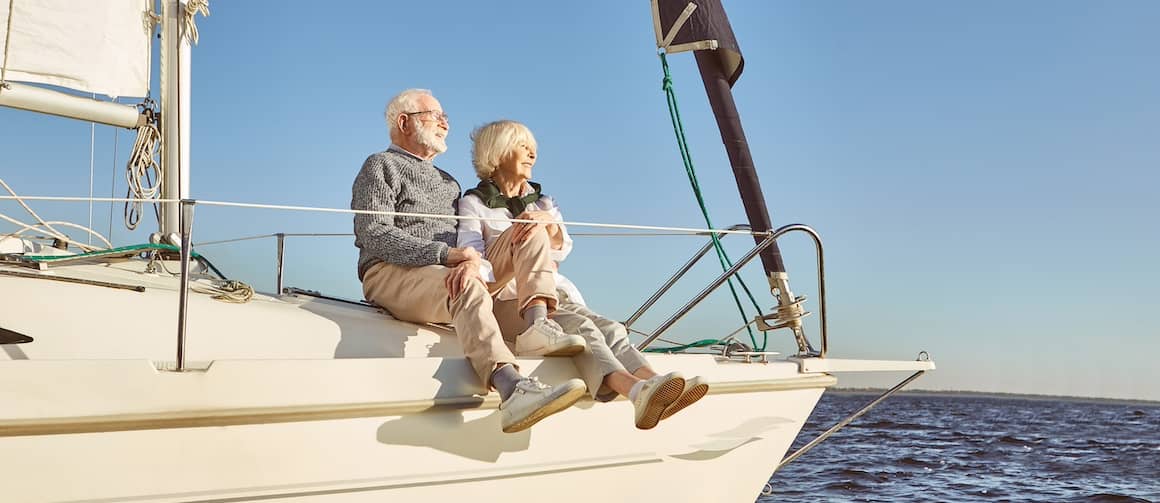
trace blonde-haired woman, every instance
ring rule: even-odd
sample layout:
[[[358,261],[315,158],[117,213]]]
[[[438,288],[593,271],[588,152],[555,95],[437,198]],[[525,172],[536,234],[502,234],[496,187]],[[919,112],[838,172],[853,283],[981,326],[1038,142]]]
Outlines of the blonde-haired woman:
[[[472,159],[480,184],[468,191],[458,203],[459,215],[502,220],[461,220],[458,229],[458,245],[475,247],[488,261],[499,248],[496,243],[507,241],[519,243],[539,233],[545,233],[550,241],[552,261],[559,263],[570,253],[573,243],[565,227],[558,223],[563,220],[555,202],[541,192],[541,185],[530,181],[531,171],[536,162],[537,144],[530,130],[520,122],[504,120],[482,125],[472,133],[473,148]],[[558,300],[553,318],[566,333],[579,335],[585,339],[586,349],[572,357],[593,398],[599,401],[609,401],[620,395],[626,396],[635,406],[634,422],[638,429],[652,429],[659,422],[703,397],[708,391],[708,384],[700,377],[684,378],[678,371],[660,375],[651,368],[642,354],[630,344],[625,327],[588,309],[577,287],[557,271],[552,271],[557,287]],[[505,338],[511,339],[519,334],[522,327],[515,285],[509,282],[497,291],[494,312]],[[518,336],[514,342],[517,356],[524,355]],[[503,220],[512,218],[535,221],[535,223],[513,223]],[[488,279],[491,273],[486,261],[480,272]]]

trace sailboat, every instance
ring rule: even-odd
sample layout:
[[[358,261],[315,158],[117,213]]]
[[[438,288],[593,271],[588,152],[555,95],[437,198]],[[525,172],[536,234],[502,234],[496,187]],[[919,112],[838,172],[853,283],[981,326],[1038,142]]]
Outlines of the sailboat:
[[[601,405],[585,400],[521,433],[505,434],[499,430],[498,398],[479,384],[456,342],[454,327],[405,323],[368,303],[282,285],[282,234],[278,234],[279,278],[274,292],[258,292],[216,270],[209,257],[193,250],[195,208],[247,204],[194,200],[189,191],[189,63],[201,0],[126,0],[83,2],[10,0],[0,3],[0,105],[137,130],[140,170],[157,174],[160,194],[137,193],[125,201],[158,204],[160,224],[147,243],[121,247],[84,245],[68,236],[60,223],[41,221],[31,207],[41,198],[5,194],[4,199],[26,205],[35,221],[0,239],[0,296],[0,501],[384,501],[448,500],[457,496],[490,495],[510,502],[549,497],[558,501],[752,501],[766,488],[771,472],[805,452],[786,453],[823,392],[844,372],[903,372],[910,375],[850,420],[935,366],[929,359],[888,361],[839,359],[829,356],[825,319],[824,263],[819,235],[805,224],[772,228],[746,149],[729,151],[750,223],[727,230],[706,230],[705,237],[737,233],[753,236],[756,245],[637,345],[646,347],[749,262],[759,258],[777,305],[751,323],[792,333],[800,351],[786,358],[727,339],[696,352],[650,353],[654,366],[707,377],[711,390],[704,399],[650,431],[635,430],[629,420],[632,405],[623,399]],[[725,118],[734,107],[729,90],[743,62],[718,1],[653,1],[653,22],[658,48],[669,54],[694,50],[714,108]],[[820,334],[812,340],[805,332],[805,298],[792,294],[776,240],[790,232],[810,235],[818,252]],[[124,105],[61,92],[59,88],[111,96],[147,95],[151,46],[159,31],[162,69],[160,104]],[[521,359],[521,369],[549,384],[578,374],[569,359]],[[627,321],[633,323],[711,248],[711,240]],[[727,145],[743,144],[740,123],[718,120]],[[726,483],[707,484],[716,474],[728,474]]]

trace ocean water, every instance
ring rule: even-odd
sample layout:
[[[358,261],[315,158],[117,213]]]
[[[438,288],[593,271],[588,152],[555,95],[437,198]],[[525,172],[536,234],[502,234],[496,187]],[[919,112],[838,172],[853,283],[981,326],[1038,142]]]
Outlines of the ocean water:
[[[789,501],[983,501],[1042,502],[1160,502],[1160,405],[968,395],[927,395],[905,394],[892,397],[777,473],[769,480],[773,493],[760,496],[758,502]],[[874,395],[826,392],[790,452],[873,399]]]

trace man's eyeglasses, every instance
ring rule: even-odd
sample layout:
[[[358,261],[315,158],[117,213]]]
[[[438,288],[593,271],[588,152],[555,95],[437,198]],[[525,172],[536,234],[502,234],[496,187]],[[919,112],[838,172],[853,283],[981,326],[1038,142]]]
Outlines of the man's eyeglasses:
[[[449,123],[449,116],[445,113],[441,111],[433,110],[425,110],[427,111],[412,112],[404,113],[404,115],[410,116],[424,114],[429,114],[430,118],[438,122],[440,121]]]

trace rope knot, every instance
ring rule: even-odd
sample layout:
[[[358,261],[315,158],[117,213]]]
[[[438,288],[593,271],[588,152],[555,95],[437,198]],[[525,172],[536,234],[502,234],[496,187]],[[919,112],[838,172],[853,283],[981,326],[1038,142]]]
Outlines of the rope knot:
[[[183,23],[184,32],[193,45],[197,45],[199,40],[199,34],[194,17],[198,14],[208,17],[210,15],[208,7],[208,0],[190,0],[183,9],[181,22]]]

